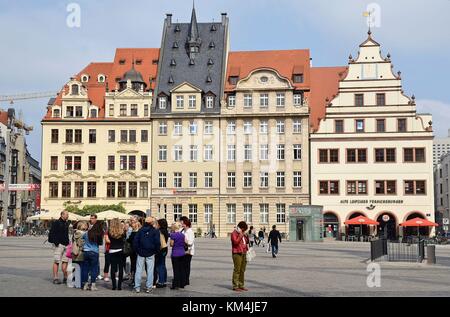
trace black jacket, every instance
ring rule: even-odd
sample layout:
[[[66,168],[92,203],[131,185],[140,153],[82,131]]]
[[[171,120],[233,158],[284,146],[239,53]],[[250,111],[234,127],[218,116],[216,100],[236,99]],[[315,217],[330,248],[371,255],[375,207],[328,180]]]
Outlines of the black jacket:
[[[273,245],[278,245],[278,241],[282,242],[281,241],[281,235],[279,231],[277,230],[273,230],[269,233],[268,242],[271,243]]]
[[[63,220],[60,217],[58,220],[53,222],[50,231],[49,230],[48,242],[55,244],[57,246],[60,244],[67,246],[69,243],[69,231],[68,233],[69,224],[68,222]]]
[[[154,255],[159,252],[160,248],[160,234],[159,230],[156,230],[153,226],[145,224],[137,233],[133,241],[133,248],[139,256],[144,257],[149,257]]]

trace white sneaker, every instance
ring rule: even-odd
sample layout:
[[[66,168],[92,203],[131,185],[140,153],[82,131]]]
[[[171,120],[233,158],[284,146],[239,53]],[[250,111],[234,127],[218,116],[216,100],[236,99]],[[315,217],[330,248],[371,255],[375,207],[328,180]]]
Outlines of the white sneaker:
[[[89,285],[88,283],[85,283],[83,289],[83,291],[87,291],[90,290]]]
[[[92,282],[90,290],[93,291],[97,291],[98,289],[97,290],[96,285],[97,284],[93,283]]]
[[[104,277],[104,282],[109,282],[110,280],[107,276],[105,279]]]
[[[103,278],[100,274],[97,278],[99,280],[103,280]]]

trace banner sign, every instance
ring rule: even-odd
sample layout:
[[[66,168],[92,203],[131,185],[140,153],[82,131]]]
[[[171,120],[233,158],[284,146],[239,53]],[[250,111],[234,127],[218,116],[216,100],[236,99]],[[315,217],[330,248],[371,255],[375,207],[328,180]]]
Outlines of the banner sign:
[[[39,191],[40,189],[40,184],[9,184],[8,187],[8,191]],[[6,188],[5,184],[0,184],[0,191],[5,191],[6,189]]]

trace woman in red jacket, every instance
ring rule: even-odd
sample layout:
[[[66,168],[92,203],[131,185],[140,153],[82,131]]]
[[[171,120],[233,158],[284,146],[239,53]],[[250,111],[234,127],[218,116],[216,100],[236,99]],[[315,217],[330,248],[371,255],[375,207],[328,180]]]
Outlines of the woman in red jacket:
[[[247,263],[246,256],[248,249],[249,240],[247,235],[245,233],[248,228],[247,224],[243,221],[237,225],[236,229],[232,232],[231,237],[232,251],[232,255],[234,266],[233,277],[232,275],[233,290],[239,292],[244,291],[248,291],[248,289],[244,287],[244,275]]]

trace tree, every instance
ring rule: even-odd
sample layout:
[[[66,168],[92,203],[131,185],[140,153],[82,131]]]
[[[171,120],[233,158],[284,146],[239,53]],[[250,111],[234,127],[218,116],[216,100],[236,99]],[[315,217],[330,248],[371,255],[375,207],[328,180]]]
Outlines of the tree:
[[[126,210],[124,206],[123,208],[123,203],[108,205],[87,205],[83,206],[80,210],[78,204],[74,204],[70,202],[65,202],[64,205],[65,209],[69,212],[71,212],[77,214],[81,216],[86,216],[92,214],[96,214],[104,211],[111,210],[118,211],[116,212],[126,213]]]

